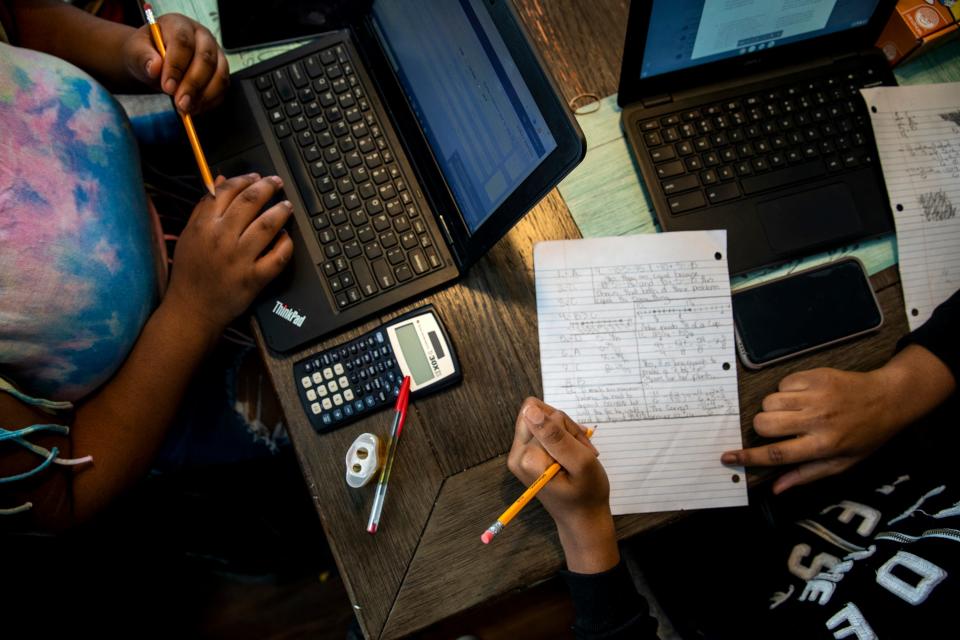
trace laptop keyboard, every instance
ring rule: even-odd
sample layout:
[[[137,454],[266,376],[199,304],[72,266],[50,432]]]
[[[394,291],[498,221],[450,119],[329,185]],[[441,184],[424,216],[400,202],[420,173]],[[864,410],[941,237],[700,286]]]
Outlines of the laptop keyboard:
[[[687,109],[639,122],[641,136],[672,214],[685,214],[713,204],[726,203],[771,189],[860,168],[877,162],[869,120],[859,89],[880,84],[878,71],[866,69],[761,92],[753,92],[694,109]]]
[[[345,45],[338,44],[255,78],[262,102],[311,220],[313,234],[304,233],[316,241],[325,257],[320,266],[339,309],[344,309],[444,266],[433,237],[408,187],[408,178],[396,160],[396,153],[386,135]]]

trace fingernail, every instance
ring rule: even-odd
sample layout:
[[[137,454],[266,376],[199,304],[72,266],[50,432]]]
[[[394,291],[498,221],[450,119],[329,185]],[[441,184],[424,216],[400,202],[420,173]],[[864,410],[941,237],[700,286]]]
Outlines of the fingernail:
[[[253,180],[259,180],[261,177],[259,173],[254,172],[249,174],[248,173],[247,177]]]
[[[287,208],[292,210],[293,206],[291,202],[288,200],[286,200],[281,203],[281,204]]]
[[[184,95],[179,102],[180,109],[183,111],[188,111],[191,103],[191,99],[189,95]]]
[[[523,410],[522,414],[525,420],[532,425],[542,425],[545,418],[543,411],[538,407],[534,405],[527,405]]]
[[[175,91],[177,84],[173,78],[169,78],[164,85],[166,93],[172,93]]]
[[[151,75],[151,67],[152,61],[147,61],[145,65],[145,71],[148,77]]]
[[[277,176],[272,176],[268,179],[279,188],[283,186],[283,182],[281,178]]]
[[[721,459],[722,464],[736,464],[738,461],[738,457],[736,453],[728,452],[722,454]]]

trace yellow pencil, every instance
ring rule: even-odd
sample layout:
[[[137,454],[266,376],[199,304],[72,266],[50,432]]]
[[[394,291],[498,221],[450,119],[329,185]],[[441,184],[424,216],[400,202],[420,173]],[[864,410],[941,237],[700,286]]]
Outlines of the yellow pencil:
[[[547,484],[559,471],[561,467],[560,463],[554,462],[534,481],[512,505],[504,511],[497,521],[482,534],[481,539],[484,544],[489,544],[493,537],[502,531],[505,526],[534,498],[541,488]],[[589,428],[585,433],[588,438],[592,437],[595,428]]]
[[[214,181],[199,141],[191,116],[188,114],[180,113],[195,158],[205,185],[211,195],[215,195]],[[166,55],[161,33],[155,19],[151,5],[147,2],[143,8],[155,46],[162,58]]]

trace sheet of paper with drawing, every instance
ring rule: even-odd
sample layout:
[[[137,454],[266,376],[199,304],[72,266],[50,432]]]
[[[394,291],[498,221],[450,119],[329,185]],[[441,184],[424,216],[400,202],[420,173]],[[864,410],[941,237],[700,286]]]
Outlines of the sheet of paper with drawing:
[[[535,249],[536,293],[545,402],[563,410],[583,426],[598,426],[593,439],[611,482],[611,511],[619,514],[743,505],[748,503],[743,469],[723,466],[720,461],[721,452],[742,447],[725,231],[696,231],[537,243]]]
[[[960,218],[957,214],[960,207],[960,83],[875,88],[862,90],[870,110],[882,167],[896,225],[900,271],[907,317],[912,331],[928,319],[935,307],[960,288]]]

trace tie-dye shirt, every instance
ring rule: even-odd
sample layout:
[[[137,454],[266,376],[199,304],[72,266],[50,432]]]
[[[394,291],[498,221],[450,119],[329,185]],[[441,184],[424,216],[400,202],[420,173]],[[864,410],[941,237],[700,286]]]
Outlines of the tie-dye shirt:
[[[102,86],[75,66],[49,55],[0,43],[0,375],[16,384],[25,394],[56,400],[78,401],[107,380],[123,363],[158,300],[158,258],[155,226],[150,216],[139,165],[138,150],[128,122],[120,106]]]

